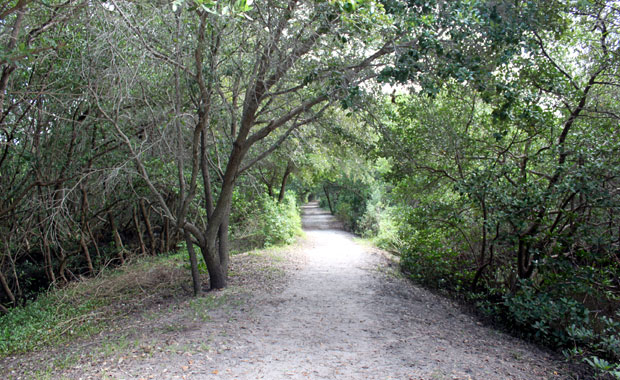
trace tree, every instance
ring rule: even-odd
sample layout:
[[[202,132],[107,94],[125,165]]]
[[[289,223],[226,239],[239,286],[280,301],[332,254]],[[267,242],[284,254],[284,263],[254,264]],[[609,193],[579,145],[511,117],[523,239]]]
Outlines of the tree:
[[[75,175],[73,171],[78,153],[78,143],[83,135],[77,132],[83,110],[78,99],[71,92],[71,81],[60,67],[64,47],[70,36],[65,32],[67,27],[80,13],[87,4],[83,1],[52,2],[43,7],[26,0],[5,3],[0,10],[0,185],[3,190],[0,200],[0,232],[3,237],[0,258],[0,283],[9,301],[14,304],[24,296],[15,264],[41,240],[43,247],[49,247],[50,236],[67,232],[58,222],[66,216],[63,202],[66,182],[71,182]],[[50,249],[42,249],[45,262],[45,271],[51,282],[55,280]],[[66,258],[62,251],[56,251],[61,262]],[[46,166],[52,156],[54,164]],[[66,96],[55,97],[57,91]],[[64,278],[64,269],[57,273]],[[86,258],[90,260],[88,253],[84,251]],[[58,128],[66,124],[69,128]],[[10,273],[10,279],[4,273]]]
[[[389,178],[396,187],[392,200],[399,208],[399,228],[403,243],[401,263],[418,279],[437,287],[448,288],[478,300],[484,311],[501,315],[533,336],[554,346],[581,345],[617,361],[619,351],[602,343],[607,337],[597,336],[598,326],[609,322],[605,335],[618,327],[612,320],[617,314],[619,264],[617,250],[620,241],[617,210],[620,201],[618,189],[619,105],[617,96],[619,59],[618,11],[615,2],[592,2],[586,1],[552,9],[556,13],[534,22],[534,27],[522,29],[514,43],[517,50],[504,62],[496,60],[493,70],[474,75],[465,80],[456,75],[443,82],[418,83],[414,93],[384,100],[385,112],[378,126],[382,138],[375,151],[394,163]],[[404,63],[392,70],[414,70],[414,65]],[[430,79],[443,78],[431,72]]]
[[[97,34],[112,30],[123,35],[108,37],[102,48],[114,53],[114,67],[103,72],[114,80],[106,85],[92,83],[91,89],[102,119],[111,124],[130,153],[139,173],[157,200],[160,210],[199,247],[208,269],[211,289],[226,286],[228,255],[228,223],[233,191],[238,177],[270,154],[296,130],[318,119],[333,101],[349,96],[350,90],[375,74],[370,65],[394,49],[380,44],[374,53],[368,54],[369,49],[381,42],[367,39],[366,33],[381,29],[385,18],[379,5],[369,1],[356,6],[349,2],[307,4],[296,1],[272,1],[250,7],[243,3],[224,4],[204,2],[176,3],[177,12],[151,4],[122,4],[112,1],[112,9],[101,8],[107,22]],[[145,158],[153,154],[134,135],[143,121],[134,117],[140,110],[157,113],[148,123],[153,126],[170,124],[176,132],[173,136],[162,130],[159,146],[168,144],[178,175],[177,210],[169,207]],[[200,221],[190,218],[197,204],[205,211],[205,219]],[[161,78],[171,90],[166,93],[153,84],[153,77]],[[114,47],[119,40],[126,42],[130,49],[118,53]],[[138,13],[142,18],[148,12],[151,22],[142,25],[136,22]],[[201,200],[195,197],[202,186]],[[176,30],[171,36],[163,29]],[[271,145],[258,144],[270,140]],[[117,84],[124,86],[119,92]]]

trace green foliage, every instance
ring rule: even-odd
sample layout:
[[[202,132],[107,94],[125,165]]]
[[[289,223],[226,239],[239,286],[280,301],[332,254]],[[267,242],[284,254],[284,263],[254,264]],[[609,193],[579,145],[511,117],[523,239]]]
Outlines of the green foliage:
[[[475,302],[479,308],[514,331],[552,347],[567,349],[596,369],[615,376],[620,359],[617,347],[620,299],[618,250],[619,244],[619,150],[617,81],[605,82],[601,78],[617,77],[617,45],[620,35],[606,27],[616,23],[617,12],[609,2],[577,1],[567,8],[558,3],[530,2],[522,6],[493,7],[487,2],[434,2],[386,3],[387,12],[397,14],[413,10],[402,30],[417,30],[417,45],[399,52],[396,62],[381,73],[381,80],[413,84],[413,92],[386,98],[383,119],[371,123],[380,134],[380,141],[366,151],[368,158],[384,157],[392,166],[382,177],[390,184],[378,194],[350,186],[351,191],[362,195],[365,212],[357,224],[357,231],[369,236],[381,236],[382,210],[391,210],[387,228],[396,227],[403,268],[417,281]],[[425,30],[422,25],[444,25],[450,34],[449,40],[436,33],[444,28]],[[476,44],[472,36],[494,42],[479,49],[462,49]],[[355,217],[352,206],[345,210]]]
[[[250,191],[244,192],[238,189],[234,191],[231,219],[231,242],[235,250],[245,251],[258,248],[287,244],[294,242],[296,236],[301,235],[301,217],[297,202],[297,194],[292,191],[287,191],[281,203],[276,199],[265,193],[256,194]]]
[[[614,364],[595,356],[583,359],[588,364],[600,374],[607,374],[613,376],[614,379],[620,379],[620,364]]]
[[[520,330],[527,332],[531,337],[555,347],[566,347],[572,340],[567,329],[582,329],[587,327],[591,324],[590,312],[584,305],[573,299],[565,298],[558,298],[554,293],[538,291],[530,281],[521,281],[517,292],[506,295],[503,305],[507,308],[508,316]]]
[[[620,152],[618,80],[618,11],[616,2],[585,0],[569,2],[538,0],[524,2],[415,0],[409,1],[336,0],[312,2],[288,11],[285,3],[259,4],[246,1],[176,0],[171,3],[137,1],[114,4],[120,12],[111,12],[107,4],[74,8],[71,2],[51,6],[28,1],[20,30],[12,37],[18,14],[9,12],[0,31],[0,55],[6,79],[0,86],[3,104],[2,153],[0,168],[0,235],[4,238],[0,269],[10,283],[1,302],[12,305],[11,288],[22,300],[31,296],[30,291],[85,271],[82,242],[100,254],[91,261],[117,259],[110,225],[115,222],[127,251],[133,248],[146,227],[135,202],[144,199],[152,232],[145,243],[158,251],[166,225],[157,210],[168,208],[172,214],[188,205],[186,219],[200,231],[208,224],[205,188],[210,187],[215,204],[223,194],[225,173],[242,173],[226,160],[241,148],[234,142],[252,141],[232,163],[258,162],[235,181],[230,224],[233,243],[243,241],[252,247],[290,243],[301,230],[295,196],[288,193],[281,204],[274,199],[284,172],[298,177],[295,189],[303,197],[311,190],[353,231],[374,239],[379,245],[401,252],[403,269],[419,282],[468,297],[509,325],[546,344],[571,350],[593,367],[613,375],[618,371],[620,207]],[[78,320],[91,309],[46,295],[0,319],[0,352],[14,352],[69,334],[66,320]],[[386,88],[364,82],[377,74],[372,67],[385,67],[378,80],[410,88],[409,94],[400,86],[385,100]],[[262,154],[294,137],[293,143],[266,159]],[[147,173],[136,174],[127,158],[136,157]],[[306,120],[317,124],[310,132],[301,128]],[[372,51],[378,51],[379,60],[364,62]],[[320,108],[327,103],[340,105],[342,109]]]
[[[571,347],[563,351],[566,356],[572,359],[584,358],[582,359],[600,374],[608,374],[619,380],[620,376],[620,322],[610,317],[602,316],[598,324],[586,323],[581,326],[574,324],[567,327],[566,332],[572,342]],[[620,311],[616,313],[616,317],[620,317]]]
[[[63,288],[53,288],[42,294],[35,300],[9,310],[7,314],[0,316],[0,356],[22,353],[71,342],[77,339],[92,336],[108,328],[117,318],[121,318],[140,309],[142,305],[148,305],[149,300],[144,297],[145,293],[157,297],[165,297],[182,294],[181,284],[187,281],[186,273],[182,268],[185,262],[183,257],[185,253],[181,252],[176,254],[145,257],[129,263],[120,268],[108,268],[95,278],[86,279],[78,283],[70,284]],[[161,286],[161,279],[166,279],[167,286]]]
[[[54,345],[73,340],[77,337],[90,335],[100,331],[104,327],[93,315],[94,310],[101,305],[101,301],[94,299],[88,299],[81,303],[70,302],[64,297],[62,292],[52,292],[40,296],[34,301],[29,302],[24,306],[12,309],[10,313],[0,316],[0,355],[6,355],[25,352],[49,345]]]
[[[400,231],[404,236],[404,245],[401,250],[401,265],[404,271],[409,274],[412,279],[436,289],[452,289],[457,290],[466,285],[471,278],[472,273],[465,268],[458,252],[450,248],[450,241],[454,235],[454,231],[447,229],[434,229],[430,228],[413,231],[406,229]]]
[[[397,209],[389,204],[384,198],[386,197],[384,187],[374,189],[370,198],[366,204],[366,208],[358,223],[358,230],[363,237],[370,238],[380,247],[395,252],[403,245],[398,235],[399,229],[398,221],[396,217]]]
[[[265,195],[260,198],[261,211],[258,216],[260,219],[260,230],[264,239],[264,245],[267,247],[284,244],[291,244],[297,236],[301,234],[301,220],[299,210],[296,201],[296,194],[287,191],[281,204],[277,200]]]

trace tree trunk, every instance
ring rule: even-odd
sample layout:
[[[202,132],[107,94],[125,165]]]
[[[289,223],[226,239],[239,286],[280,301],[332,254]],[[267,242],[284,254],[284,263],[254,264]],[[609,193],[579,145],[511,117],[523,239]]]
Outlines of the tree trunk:
[[[238,171],[244,156],[247,152],[248,146],[243,146],[235,142],[222,180],[222,184],[217,203],[211,216],[208,221],[207,229],[205,235],[205,247],[201,247],[202,254],[209,272],[211,289],[220,289],[226,287],[227,283],[227,279],[226,272],[222,265],[222,261],[227,265],[228,261],[228,244],[227,235],[224,241],[224,250],[218,251],[217,242],[220,231],[227,234],[228,230],[227,226],[232,202],[232,195]],[[226,225],[226,228],[221,229],[222,225]],[[219,260],[221,255],[223,260]]]
[[[328,204],[331,214],[334,214],[334,210],[329,196],[329,193],[326,186],[323,186],[323,188],[325,195],[327,199]]]
[[[194,296],[198,296],[201,292],[201,284],[196,253],[194,247],[190,234],[186,231],[184,235],[190,259],[191,273],[192,277],[193,289]]]
[[[170,237],[170,222],[168,218],[164,216],[163,221],[163,229],[161,237],[161,252],[165,253],[169,251],[170,241],[169,243]]]
[[[533,272],[534,266],[531,259],[530,244],[525,242],[523,238],[520,238],[518,245],[518,258],[517,256],[518,264],[518,272],[519,278],[524,279],[530,278]]]
[[[85,240],[83,231],[81,231],[80,234],[80,245],[84,254],[87,264],[89,275],[93,276],[94,274],[94,269],[91,258],[89,250]]]
[[[45,270],[51,283],[55,283],[56,281],[55,275],[52,262],[51,251],[47,237],[44,231],[41,231],[43,247],[43,251],[45,266]]]
[[[108,216],[108,220],[112,231],[116,247],[118,252],[118,256],[122,265],[125,263],[124,254],[124,247],[122,241],[122,240],[119,234],[113,217],[111,213],[109,211],[107,215]]]
[[[269,182],[266,183],[267,187],[268,196],[271,198],[273,198],[273,184]]]
[[[209,275],[210,289],[220,289],[225,288],[227,284],[227,280],[220,261],[219,257],[219,253],[216,248],[214,240],[212,243],[208,243],[206,247],[201,247],[201,251],[206,264]]]
[[[150,252],[153,256],[156,252],[156,244],[154,235],[150,221],[145,203],[143,199],[140,199],[139,202],[141,213],[146,229],[147,235],[148,233],[151,252]]]
[[[94,269],[86,240],[84,237],[84,233],[86,229],[87,217],[88,209],[89,209],[87,193],[85,188],[83,184],[80,185],[82,197],[81,204],[81,215],[80,238],[80,245],[84,254],[86,260],[89,273],[92,277],[94,274]]]
[[[64,284],[66,284],[69,282],[68,279],[65,274],[67,265],[67,256],[61,249],[59,253],[58,252],[57,257],[59,261],[59,275]]]
[[[13,274],[14,282],[15,287],[17,295],[16,299],[22,299],[24,298],[16,268],[16,264],[13,256],[11,256],[8,242],[5,239],[5,248],[7,255],[3,259],[1,264],[0,262],[0,268],[4,267],[4,259],[8,257],[10,264],[10,268]]]
[[[222,271],[227,280],[229,261],[229,235],[228,237],[229,230],[230,208],[224,217],[218,233],[219,244],[218,248],[219,252],[220,264],[222,268]]]
[[[292,163],[290,160],[287,164],[283,178],[281,184],[280,192],[279,193],[278,201],[280,204],[283,200],[285,193],[286,186],[288,177],[292,173],[293,167]]]
[[[4,275],[1,270],[0,273],[0,283],[6,294],[13,305],[17,304],[16,303],[16,299],[12,291],[11,290],[9,285]]]
[[[135,229],[138,236],[141,254],[146,256],[146,248],[138,218],[136,208],[134,207],[132,212],[133,216],[133,220]]]
[[[95,251],[97,256],[97,258],[101,259],[101,254],[98,245],[98,241],[96,240],[94,235],[90,226],[90,224],[87,220],[86,225],[86,227],[90,238],[91,240],[94,244]]]

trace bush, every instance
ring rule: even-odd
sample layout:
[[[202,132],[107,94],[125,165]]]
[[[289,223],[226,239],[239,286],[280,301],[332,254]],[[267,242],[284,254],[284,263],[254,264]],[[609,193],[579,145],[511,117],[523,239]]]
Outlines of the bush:
[[[575,359],[582,359],[599,373],[606,373],[620,380],[620,322],[613,318],[605,316],[598,316],[592,312],[582,303],[569,296],[575,294],[574,286],[557,287],[562,290],[539,289],[534,286],[533,281],[520,281],[518,290],[513,294],[509,294],[504,297],[505,316],[509,322],[530,337],[535,340],[556,348],[561,348],[566,356]],[[614,318],[620,318],[620,311],[616,311]]]
[[[91,318],[91,314],[98,305],[96,300],[88,300],[79,304],[76,304],[63,296],[63,292],[59,291],[41,295],[34,301],[30,302],[24,306],[12,309],[9,313],[0,317],[0,355],[5,355],[24,352],[52,344],[58,344],[72,339],[77,336],[86,336],[98,331],[103,327]]]
[[[345,228],[350,231],[354,231],[356,226],[356,213],[351,203],[346,201],[342,201],[337,203],[334,210],[335,216],[344,223]]]
[[[425,229],[405,232],[408,237],[401,251],[401,265],[404,271],[408,273],[412,279],[437,289],[459,290],[470,280],[473,274],[465,269],[458,253],[445,243],[453,235],[451,231],[437,228]]]
[[[555,298],[551,293],[537,291],[531,281],[521,281],[518,291],[513,294],[509,294],[504,297],[504,301],[509,317],[520,330],[524,331],[533,338],[554,347],[565,347],[571,340],[566,327],[573,326],[580,329],[590,325],[590,312],[584,305],[572,299],[566,298]]]
[[[236,189],[233,199],[230,230],[231,234],[231,242],[234,251],[243,251],[282,244],[289,244],[293,242],[295,237],[301,233],[301,218],[296,199],[296,193],[292,191],[287,191],[282,203],[264,193],[257,194],[243,192]]]
[[[296,203],[296,198],[295,194],[291,192],[287,192],[281,204],[267,195],[263,195],[260,199],[261,211],[258,215],[260,219],[259,228],[264,239],[264,246],[272,246],[282,244],[289,244],[294,242],[296,236],[301,233],[301,220],[299,210]]]
[[[371,199],[366,203],[366,210],[358,222],[358,231],[364,237],[372,239],[379,247],[393,251],[397,251],[401,245],[398,235],[398,222],[395,216],[396,208],[385,204],[381,199],[382,195],[382,191],[375,191],[372,195]]]

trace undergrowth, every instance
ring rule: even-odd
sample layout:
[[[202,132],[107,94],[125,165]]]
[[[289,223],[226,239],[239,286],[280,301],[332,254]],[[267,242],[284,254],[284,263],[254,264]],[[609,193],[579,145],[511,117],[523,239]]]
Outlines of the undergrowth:
[[[61,291],[49,293],[41,296],[36,300],[14,310],[10,313],[0,318],[0,355],[6,355],[30,351],[51,344],[61,344],[81,336],[86,336],[101,331],[106,325],[100,321],[100,316],[96,311],[99,306],[106,301],[97,299],[87,300],[80,303],[73,302]]]
[[[5,356],[32,351],[45,347],[61,345],[81,338],[91,336],[108,328],[114,320],[154,301],[159,297],[168,296],[175,292],[186,277],[179,255],[142,258],[117,269],[104,272],[97,277],[69,285],[63,288],[52,289],[24,305],[13,309],[7,314],[0,317],[0,356]]]
[[[97,277],[69,284],[61,288],[54,288],[24,305],[11,309],[8,314],[0,316],[0,356],[6,356],[63,344],[96,334],[109,328],[115,320],[130,313],[146,309],[163,298],[175,297],[186,292],[182,284],[189,283],[188,254],[185,245],[181,243],[176,252],[150,257],[143,257],[118,268],[102,271]],[[260,247],[273,247],[265,253],[273,260],[281,260],[278,251],[279,247],[293,243],[296,237],[302,234],[300,216],[294,192],[286,194],[282,203],[269,197],[259,198],[260,207],[248,208],[256,213],[249,216],[257,221],[255,234],[260,236]],[[227,298],[209,295],[190,301],[190,308],[203,319],[209,318],[205,311],[220,306]],[[202,273],[207,273],[204,261],[200,260],[199,265]]]

